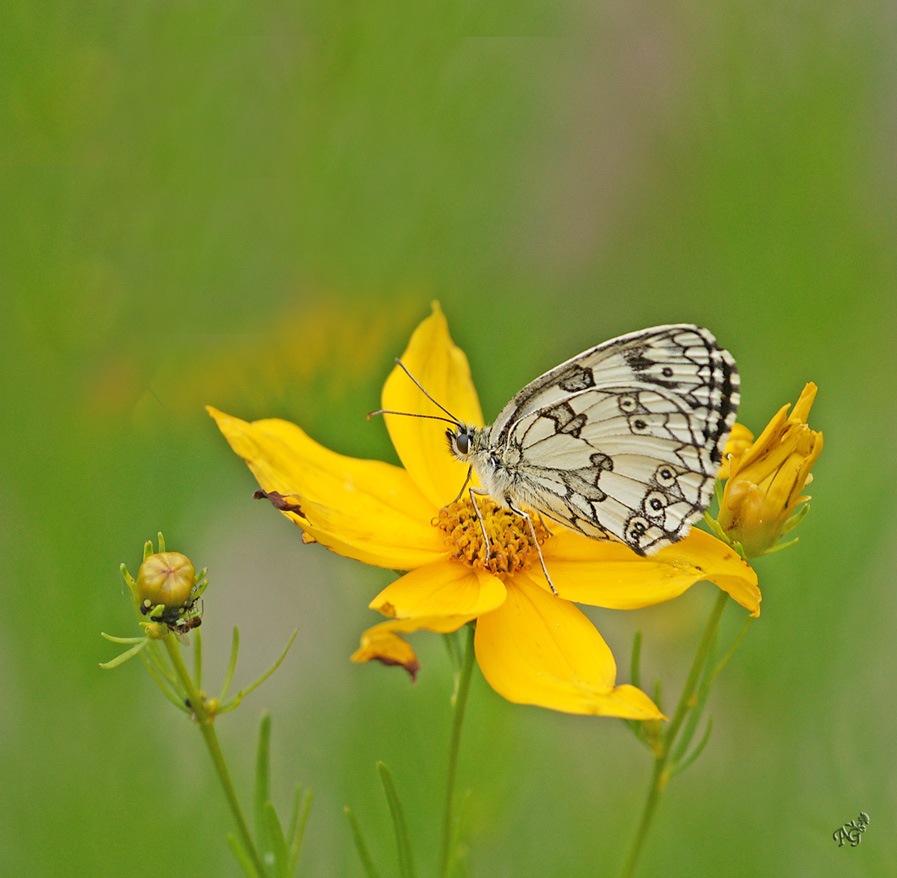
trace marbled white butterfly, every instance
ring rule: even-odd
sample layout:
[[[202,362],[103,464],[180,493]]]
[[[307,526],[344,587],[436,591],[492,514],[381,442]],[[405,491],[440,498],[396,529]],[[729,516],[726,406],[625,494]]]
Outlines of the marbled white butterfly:
[[[446,431],[452,454],[477,474],[481,488],[470,488],[472,502],[479,515],[475,494],[487,495],[528,520],[537,549],[533,524],[524,507],[593,539],[618,539],[640,555],[648,555],[684,537],[709,504],[739,402],[739,379],[736,363],[708,330],[688,323],[647,328],[604,342],[551,369],[518,392],[502,410],[493,425],[481,428],[463,424],[434,400],[454,425]]]

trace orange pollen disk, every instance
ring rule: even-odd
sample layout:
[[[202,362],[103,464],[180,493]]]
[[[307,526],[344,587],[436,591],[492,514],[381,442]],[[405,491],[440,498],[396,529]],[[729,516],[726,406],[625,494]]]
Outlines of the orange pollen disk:
[[[489,497],[478,497],[477,504],[483,521],[481,525],[471,501],[468,496],[440,509],[432,524],[446,533],[445,543],[451,548],[453,557],[472,567],[483,568],[502,578],[531,567],[539,558],[527,521],[508,508],[500,506]],[[532,518],[539,545],[543,544],[550,534],[540,519]],[[484,527],[492,550],[487,559],[487,546],[484,537]]]

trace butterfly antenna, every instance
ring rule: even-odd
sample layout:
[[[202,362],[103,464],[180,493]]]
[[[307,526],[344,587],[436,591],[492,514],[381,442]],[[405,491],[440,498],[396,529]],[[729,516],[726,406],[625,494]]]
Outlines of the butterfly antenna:
[[[373,416],[386,414],[407,416],[419,418],[440,420],[457,426],[459,422],[439,416],[413,413],[390,410],[380,409],[369,412],[366,416],[367,420]]]
[[[458,424],[462,422],[456,417],[429,394],[415,377],[410,372],[400,359],[396,357],[395,362],[406,374],[424,395],[449,417],[453,423]]]
[[[414,376],[410,372],[400,359],[396,357],[395,361],[418,388],[429,400],[448,416],[448,418],[432,415],[420,414],[381,409],[370,412],[367,416],[368,419],[375,415],[391,414],[438,420],[450,423],[456,426],[461,426],[462,422],[431,396]]]

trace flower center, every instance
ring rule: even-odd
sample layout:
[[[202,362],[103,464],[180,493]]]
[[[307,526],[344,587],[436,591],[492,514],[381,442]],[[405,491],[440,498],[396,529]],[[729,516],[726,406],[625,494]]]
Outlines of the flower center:
[[[454,557],[470,566],[483,568],[502,578],[519,571],[528,569],[539,558],[529,525],[522,517],[488,497],[478,497],[477,503],[482,519],[482,526],[470,498],[467,496],[439,510],[433,524],[446,533],[446,544],[451,547]],[[543,544],[550,534],[540,519],[532,518],[539,545]],[[488,557],[484,530],[489,542]]]

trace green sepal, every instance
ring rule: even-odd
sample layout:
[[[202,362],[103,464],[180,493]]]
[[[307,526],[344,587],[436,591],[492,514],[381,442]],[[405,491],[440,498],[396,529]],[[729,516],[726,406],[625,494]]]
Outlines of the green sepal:
[[[801,504],[797,511],[788,518],[782,529],[782,535],[787,533],[800,524],[809,512],[810,508],[809,497],[805,502]]]
[[[133,642],[134,644],[131,648],[127,650],[108,662],[102,663],[98,663],[100,667],[106,669],[112,669],[122,664],[142,651],[147,646],[149,642],[147,638],[137,638],[119,639],[103,634],[104,637],[115,642]]]

